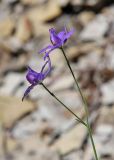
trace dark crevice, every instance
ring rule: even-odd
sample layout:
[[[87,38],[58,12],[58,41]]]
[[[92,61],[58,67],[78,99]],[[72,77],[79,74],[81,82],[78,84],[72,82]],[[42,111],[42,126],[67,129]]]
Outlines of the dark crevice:
[[[63,13],[69,14],[72,15],[78,14],[83,11],[85,10],[86,11],[92,11],[96,13],[98,13],[105,7],[107,7],[113,4],[114,4],[114,0],[106,0],[102,1],[96,4],[97,5],[90,6],[85,3],[84,3],[81,5],[76,5],[74,6],[69,3],[68,5],[62,8]]]
[[[31,112],[32,114],[35,110],[35,109],[31,111],[29,111],[27,112],[18,118],[10,128],[7,128],[6,126],[6,130],[8,130],[9,132],[13,132],[12,131],[17,124],[19,122],[27,117],[31,115]]]

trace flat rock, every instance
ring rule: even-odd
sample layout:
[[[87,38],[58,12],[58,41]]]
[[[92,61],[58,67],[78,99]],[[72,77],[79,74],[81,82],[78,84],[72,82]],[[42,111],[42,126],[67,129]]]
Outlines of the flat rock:
[[[69,0],[57,0],[57,2],[58,2],[60,6],[64,7],[71,1]]]
[[[113,52],[114,48],[113,44],[111,44],[107,46],[105,51],[106,53],[105,54],[106,58],[106,62],[105,65],[108,69],[113,70],[114,70],[114,56]],[[111,34],[112,37],[114,34],[112,33]]]
[[[24,81],[24,75],[23,74],[15,73],[11,72],[13,73],[9,73],[4,79],[4,83],[0,88],[0,95],[10,95],[14,93],[16,88]]]
[[[103,104],[105,104],[105,105],[114,103],[114,97],[113,99],[114,91],[114,80],[111,80],[101,85],[100,89],[102,94],[102,99],[101,99]]]
[[[95,131],[93,135],[94,141],[96,145],[97,152],[100,157],[105,157],[107,154],[109,157],[113,157],[114,156],[113,152],[113,148],[114,144],[113,145],[114,137],[114,117],[113,119],[114,115],[114,106],[110,107],[106,106],[102,107],[101,107],[99,111],[99,116],[97,120]],[[90,142],[91,144],[90,139],[86,149],[85,154],[85,159],[83,160],[91,160],[94,156],[92,148]]]
[[[107,154],[109,157],[113,157],[114,156],[113,152],[113,148],[114,144],[113,145],[114,137],[114,118],[113,120],[114,114],[114,106],[110,107],[110,108],[106,106],[102,107],[101,108],[99,111],[99,116],[97,120],[95,131],[93,135],[94,141],[96,146],[97,152],[100,157],[105,157]],[[92,148],[90,142],[91,144],[90,139],[86,149],[85,154],[85,159],[83,160],[91,160],[94,156]]]
[[[16,137],[27,137],[31,134],[32,134],[37,130],[39,134],[44,130],[47,128],[49,128],[53,131],[51,132],[60,132],[58,133],[64,132],[70,128],[75,124],[80,123],[76,121],[75,122],[75,117],[52,97],[47,92],[45,93],[41,93],[38,87],[37,90],[37,94],[39,94],[38,107],[39,108],[28,117],[16,123],[18,124],[13,128],[13,133],[15,136]],[[79,98],[75,92],[71,92],[67,90],[68,91],[61,92],[58,94],[55,95],[61,99],[69,108],[81,118],[85,117],[85,113],[83,109],[82,104]],[[45,119],[49,127],[45,127],[43,120]],[[34,91],[33,92],[34,94]],[[37,98],[36,99],[37,101]]]
[[[16,123],[17,120],[27,113],[28,113],[34,110],[35,108],[33,104],[32,103],[25,100],[26,101],[22,102],[21,99],[14,97],[9,97],[0,96],[0,109],[1,113],[0,111],[1,116],[0,117],[1,117],[1,121],[4,125],[4,126],[9,128],[13,126],[12,125]]]
[[[95,134],[98,136],[96,137],[100,139],[98,140],[105,144],[107,142],[111,139],[109,138],[112,137],[113,131],[113,126],[109,124],[101,124],[97,126]]]
[[[51,57],[52,64],[55,68],[59,68],[58,67],[60,68],[63,67],[65,63],[64,56],[63,57],[62,53],[60,49],[55,49],[52,53],[50,57]],[[50,43],[51,42],[47,43],[50,44]],[[59,64],[59,65],[58,66],[58,64]]]
[[[83,158],[83,151],[81,150],[77,150],[79,151],[73,151],[67,155],[66,154],[63,158],[63,160],[76,160],[74,159],[78,160],[82,160]]]
[[[11,156],[12,156],[16,159],[18,160],[23,159],[23,160],[26,159],[31,160],[31,158],[35,160],[59,160],[59,156],[58,153],[52,150],[44,144],[43,140],[42,140],[36,133],[32,135],[27,138],[23,139],[23,138],[18,139],[14,139],[14,140],[10,138],[9,138],[7,143],[8,147],[8,150]],[[14,141],[15,145],[14,144],[12,148],[12,141]]]
[[[52,131],[63,132],[70,127],[75,123],[76,124],[75,118],[65,109],[55,100],[47,93],[46,93],[45,97],[41,98],[40,99],[38,102],[38,109],[33,112],[30,116],[25,119],[21,120],[22,121],[17,122],[17,124],[13,129],[13,133],[15,136],[16,137],[27,137],[31,134],[33,134],[37,129],[37,131],[39,134],[44,130],[47,128],[50,128]],[[45,127],[46,121],[48,125],[48,127]],[[79,110],[77,109],[76,111],[78,112]],[[47,98],[46,96],[47,94]],[[45,119],[45,123],[44,121]],[[61,123],[62,121],[62,125]],[[40,95],[40,92],[39,93]]]
[[[67,89],[73,86],[74,81],[71,75],[69,74],[61,76],[55,81],[56,82],[52,85],[51,86],[51,90],[53,91],[57,91]],[[67,78],[67,82],[66,80]]]
[[[63,103],[64,101],[65,105],[66,103],[68,107],[81,118],[83,118],[85,116],[85,112],[83,106],[83,104],[80,97],[78,93],[75,92],[77,91],[72,91],[67,90],[59,92],[59,96]],[[71,113],[66,110],[66,111],[65,114],[66,112],[66,117],[70,117]]]
[[[103,38],[105,34],[108,29],[109,25],[106,18],[104,16],[100,15],[98,15],[95,19],[88,23],[86,26],[82,31],[80,35],[80,39],[85,41],[87,40],[96,41]]]
[[[61,136],[53,145],[52,148],[58,151],[62,154],[66,154],[73,150],[74,149],[80,149],[80,148],[82,145],[87,134],[86,129],[85,127],[80,124],[76,126],[72,129],[69,129],[71,130]]]
[[[25,5],[29,5],[30,6],[44,3],[46,0],[31,0],[33,1],[29,0],[21,0],[21,3]]]
[[[0,38],[2,38],[10,36],[15,26],[14,20],[10,17],[6,17],[0,20]]]
[[[35,37],[47,37],[45,36],[49,37],[49,32],[48,32],[50,27],[51,28],[53,27],[47,24],[43,25],[45,24],[38,22],[40,21],[32,21],[32,25],[33,29],[32,27],[32,32]]]
[[[4,40],[5,39],[1,39],[0,44],[0,48],[3,49],[3,50],[9,52],[7,53],[18,52],[16,51],[22,47],[22,44],[19,39],[18,39],[14,36],[10,36],[9,38]]]
[[[27,16],[23,17],[19,20],[16,31],[15,35],[17,39],[18,39],[22,42],[26,42],[30,37],[32,33],[32,27],[31,23],[27,17],[25,17]]]
[[[16,71],[21,69],[27,67],[28,57],[28,55],[24,54],[25,53],[20,54],[20,57],[19,55],[17,60],[15,60],[15,55],[14,57],[9,54],[5,53],[6,52],[1,52],[1,55],[0,55],[2,58],[0,60],[0,65],[1,71],[0,69],[0,74],[4,73],[8,73],[8,71]]]
[[[98,123],[100,124],[104,124],[107,125],[105,124],[112,125],[110,124],[114,125],[114,118],[113,120],[114,114],[114,106],[110,107],[105,106],[101,108],[99,112],[99,116]]]
[[[87,53],[94,51],[92,50],[96,50],[100,49],[101,50],[98,46],[99,45],[97,45],[93,42],[91,43],[84,43],[86,44],[82,43],[78,44],[75,46],[70,47],[66,50],[67,58],[68,56],[69,60],[73,60],[77,58],[82,55],[89,54]]]
[[[84,160],[90,160],[95,159],[94,156],[94,154],[92,146],[90,140],[89,141],[89,142],[86,147],[84,155]],[[99,152],[100,148],[103,147],[98,141],[98,140],[94,135],[93,137],[94,141],[97,151],[98,157],[101,158],[101,154]]]
[[[77,17],[82,25],[85,26],[89,23],[95,18],[95,14],[93,12],[87,11],[83,11],[85,12],[81,12],[78,16],[79,17]]]
[[[38,7],[31,9],[26,13],[29,19],[33,22],[37,21],[42,22],[48,21],[53,19],[57,17],[61,14],[61,10],[58,3],[56,2],[58,1],[53,2],[55,1],[51,1],[46,4],[40,7],[40,8]],[[43,13],[46,11],[46,14]]]
[[[31,115],[25,118],[18,122],[17,123],[13,129],[12,133],[15,138],[18,139],[23,139],[28,138],[32,135],[37,132],[38,135],[42,137],[44,136],[45,137],[45,133],[47,133],[47,139],[48,139],[51,133],[52,130],[53,132],[53,127],[50,121],[49,123],[47,119],[46,120],[46,122],[43,122],[44,115],[45,117],[46,119],[47,117],[45,115],[47,114],[45,112],[43,117],[39,111],[39,109],[36,110],[34,111],[36,112],[31,113]],[[48,130],[50,130],[50,134],[48,134]],[[44,111],[47,111],[43,109],[41,109]],[[44,132],[44,135],[43,134]]]
[[[80,60],[79,62],[78,60],[77,67],[79,67],[79,69],[86,70],[91,69],[89,68],[94,69],[98,68],[98,70],[101,66],[101,59],[103,51],[103,50],[99,48],[91,51],[90,50],[90,54],[89,52],[85,57],[81,57]],[[93,60],[94,58],[94,62]]]
[[[71,0],[71,4],[74,5],[83,5],[84,1],[82,0]]]
[[[86,1],[87,5],[94,6],[98,4],[103,4],[103,1],[101,0],[87,0],[87,3]]]
[[[3,156],[4,153],[3,148],[3,129],[1,123],[0,126],[0,156]]]

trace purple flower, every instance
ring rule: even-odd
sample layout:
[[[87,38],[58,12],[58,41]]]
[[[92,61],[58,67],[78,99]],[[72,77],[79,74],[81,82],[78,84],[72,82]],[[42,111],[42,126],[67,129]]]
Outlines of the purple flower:
[[[57,33],[56,34],[56,30],[53,28],[49,29],[50,35],[50,40],[52,44],[53,45],[49,45],[43,49],[39,52],[41,54],[45,52],[44,60],[47,56],[48,58],[49,53],[55,49],[57,48],[61,48],[70,37],[74,32],[74,29],[72,29],[69,31],[68,32],[65,26],[64,28],[61,32]]]
[[[51,61],[49,57],[48,55],[47,60],[44,64],[40,72],[38,73],[30,68],[31,67],[28,67],[28,71],[26,77],[27,81],[31,84],[26,90],[23,96],[22,101],[24,100],[24,99],[35,86],[42,83],[42,82],[47,76],[50,72],[51,70]],[[48,69],[45,69],[45,68],[48,63]]]

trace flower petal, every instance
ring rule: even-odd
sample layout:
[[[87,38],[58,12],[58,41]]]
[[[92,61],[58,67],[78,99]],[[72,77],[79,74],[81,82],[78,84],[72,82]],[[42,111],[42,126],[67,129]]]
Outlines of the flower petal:
[[[36,85],[33,84],[29,86],[26,90],[22,98],[22,102],[25,98],[30,92],[34,87]]]
[[[65,35],[67,39],[71,37],[71,36],[75,31],[76,30],[72,29],[68,32],[67,33],[66,35]]]
[[[65,31],[62,31],[58,33],[57,36],[62,40],[65,34]]]
[[[66,35],[65,34],[62,40],[62,45],[69,39],[74,32],[74,29],[70,30]]]
[[[51,49],[47,52],[45,53],[44,60],[49,57],[49,53],[54,50],[54,49],[59,48],[63,45],[62,44],[61,42],[56,45],[51,48],[53,49]]]
[[[49,29],[50,35],[50,41],[51,41],[53,45],[55,45],[61,42],[61,40],[56,33],[56,30],[54,28],[50,28],[52,29]]]
[[[33,84],[37,83],[37,75],[40,74],[30,68],[29,66],[28,68],[28,72],[26,76],[27,81],[31,84]]]
[[[49,56],[46,58],[48,58],[47,62],[44,64],[48,64],[48,69],[43,73],[44,77],[44,80],[46,78],[49,73],[50,73],[52,68],[51,65],[51,61]]]
[[[48,46],[39,51],[39,54],[41,54],[47,51],[47,50],[52,48],[53,46],[52,45],[48,45]]]

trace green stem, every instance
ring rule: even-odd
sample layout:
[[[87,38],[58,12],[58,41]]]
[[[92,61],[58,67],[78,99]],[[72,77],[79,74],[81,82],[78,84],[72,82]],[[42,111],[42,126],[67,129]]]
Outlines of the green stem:
[[[94,141],[92,136],[92,132],[90,126],[88,118],[88,107],[87,102],[80,88],[77,80],[71,67],[68,59],[65,53],[63,48],[62,47],[60,48],[64,56],[68,66],[70,70],[76,85],[80,94],[82,101],[83,101],[86,114],[87,122],[87,127],[90,138],[92,145],[95,157],[96,160],[98,160],[97,152],[95,146]]]
[[[49,92],[47,93],[51,93],[49,94],[54,97],[61,105],[62,103],[62,107],[63,105],[70,113],[74,115],[77,121],[81,123],[85,126],[87,127],[87,124],[82,120],[69,108],[56,96],[55,95],[55,94],[50,91],[42,82],[41,85]]]

